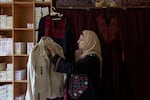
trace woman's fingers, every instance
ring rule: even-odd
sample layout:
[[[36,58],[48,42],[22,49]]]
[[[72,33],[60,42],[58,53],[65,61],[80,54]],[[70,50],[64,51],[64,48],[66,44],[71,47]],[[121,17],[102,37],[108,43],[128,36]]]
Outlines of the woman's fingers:
[[[47,47],[49,51],[52,55],[53,57],[55,54],[55,49],[51,46],[49,46]]]

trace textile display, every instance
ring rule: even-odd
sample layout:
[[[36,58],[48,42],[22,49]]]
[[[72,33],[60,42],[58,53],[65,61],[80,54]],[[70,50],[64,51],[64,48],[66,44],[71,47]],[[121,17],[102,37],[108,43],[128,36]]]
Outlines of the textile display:
[[[149,6],[150,4],[150,0],[122,0],[122,5],[125,6]]]
[[[57,0],[56,2],[56,6],[60,6],[58,7],[62,6],[63,7],[67,6],[66,7],[70,6],[74,6],[72,7],[76,6],[80,7],[78,6],[94,6],[95,4],[95,0]]]

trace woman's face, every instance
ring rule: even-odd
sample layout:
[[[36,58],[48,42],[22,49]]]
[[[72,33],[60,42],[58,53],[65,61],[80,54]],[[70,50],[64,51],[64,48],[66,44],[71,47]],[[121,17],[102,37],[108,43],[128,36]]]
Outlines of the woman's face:
[[[79,49],[83,49],[84,47],[84,43],[83,39],[84,39],[83,35],[81,34],[77,42],[78,44]]]

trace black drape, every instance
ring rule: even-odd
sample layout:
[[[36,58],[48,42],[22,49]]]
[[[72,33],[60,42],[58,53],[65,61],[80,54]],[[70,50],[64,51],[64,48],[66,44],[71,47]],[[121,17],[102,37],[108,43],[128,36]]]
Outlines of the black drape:
[[[102,54],[103,60],[103,77],[102,81],[103,85],[102,93],[103,97],[103,100],[149,100],[150,98],[149,92],[150,88],[149,86],[150,82],[150,75],[148,71],[149,71],[150,63],[150,31],[149,26],[150,28],[150,9],[148,8],[134,8],[132,9],[125,9],[127,10],[119,9],[112,9],[113,14],[115,15],[118,21],[119,32],[117,37],[113,42],[109,43],[108,43],[102,39],[99,34],[100,34],[97,27],[96,18],[101,14],[106,12],[106,9],[58,9],[58,12],[60,12],[64,14],[64,16],[67,16],[71,24],[71,34],[72,34],[74,38],[73,43],[74,51],[77,47],[77,45],[76,41],[77,41],[80,34],[84,29],[89,29],[95,31],[98,35],[100,39],[101,43]],[[124,52],[125,60],[124,62],[122,59],[122,52]]]
[[[131,81],[131,85],[133,90],[134,100],[150,100],[150,96],[149,94],[150,88],[149,84],[150,84],[150,76],[149,72],[150,66],[150,31],[149,26],[150,28],[150,9],[148,8],[137,8],[135,9],[127,9],[120,12],[120,16],[121,28],[122,31],[120,35],[121,37],[122,45],[125,55],[126,63],[127,67],[128,75]]]

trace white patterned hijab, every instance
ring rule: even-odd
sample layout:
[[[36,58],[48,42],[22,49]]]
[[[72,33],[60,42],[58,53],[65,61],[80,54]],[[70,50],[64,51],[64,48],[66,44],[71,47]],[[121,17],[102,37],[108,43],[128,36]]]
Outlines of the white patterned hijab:
[[[82,30],[83,36],[83,40],[84,42],[82,51],[81,49],[78,49],[75,54],[76,58],[76,60],[83,58],[87,55],[92,54],[96,54],[98,57],[100,61],[100,75],[101,73],[100,78],[102,78],[102,60],[101,51],[101,47],[99,38],[98,38],[96,33],[90,30],[84,30],[83,32]]]

